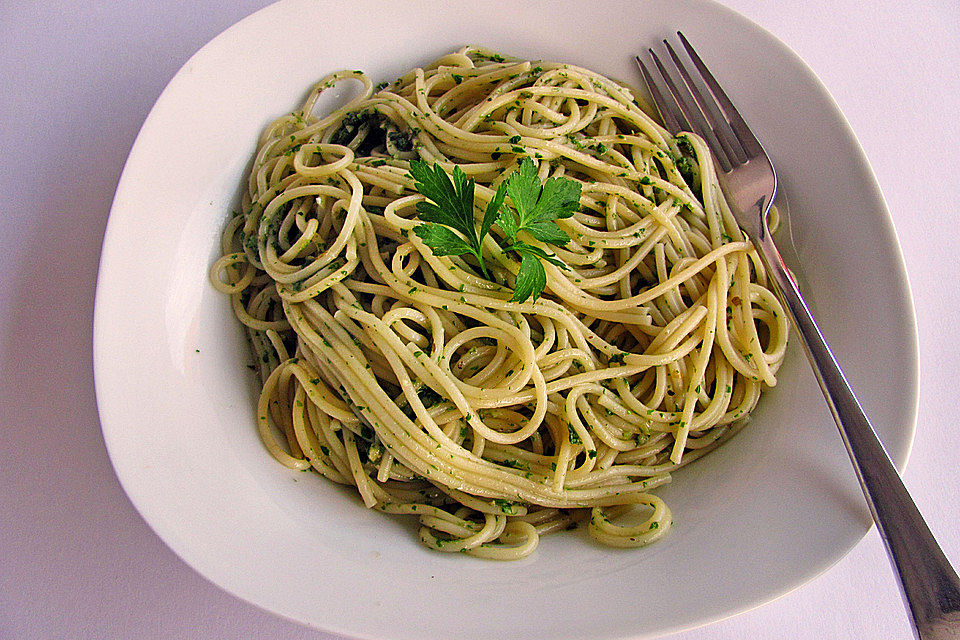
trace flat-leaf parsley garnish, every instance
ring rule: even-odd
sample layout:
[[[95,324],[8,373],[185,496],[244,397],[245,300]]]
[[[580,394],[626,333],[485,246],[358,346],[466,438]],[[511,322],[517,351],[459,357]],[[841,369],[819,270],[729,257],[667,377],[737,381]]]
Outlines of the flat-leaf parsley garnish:
[[[517,253],[521,259],[511,301],[522,302],[529,298],[538,299],[546,286],[546,274],[542,260],[564,269],[568,268],[558,257],[519,239],[518,234],[523,232],[548,245],[563,246],[571,240],[554,220],[571,217],[578,208],[581,189],[579,182],[565,178],[550,178],[541,183],[532,160],[526,158],[506,182],[501,184],[488,206],[478,230],[474,214],[475,182],[458,167],[454,167],[451,179],[438,163],[431,167],[421,160],[411,161],[410,173],[417,190],[428,199],[417,203],[417,211],[423,223],[413,230],[436,255],[473,255],[487,279],[491,279],[483,258],[482,241],[496,221],[508,241],[504,251]],[[510,196],[511,205],[504,204],[505,194]]]
[[[459,167],[454,168],[451,179],[438,163],[432,169],[422,160],[412,160],[410,167],[410,173],[416,183],[416,189],[430,201],[418,202],[416,208],[421,220],[427,223],[414,228],[414,232],[430,247],[437,256],[470,254],[475,256],[485,276],[490,280],[490,275],[485,265],[481,248],[482,240],[496,219],[505,195],[505,186],[501,185],[488,207],[478,232],[474,216],[475,181],[467,177]],[[454,230],[465,236],[460,237]]]
[[[546,275],[541,259],[564,269],[568,268],[560,259],[531,244],[518,240],[518,233],[523,231],[540,241],[550,245],[565,246],[571,239],[554,221],[558,219],[571,217],[578,208],[581,190],[581,183],[565,178],[550,178],[541,184],[532,160],[525,158],[517,171],[512,174],[507,182],[507,191],[513,206],[502,206],[497,223],[511,242],[503,250],[517,252],[522,257],[512,300],[520,303],[532,295],[534,301],[541,295],[546,283]]]

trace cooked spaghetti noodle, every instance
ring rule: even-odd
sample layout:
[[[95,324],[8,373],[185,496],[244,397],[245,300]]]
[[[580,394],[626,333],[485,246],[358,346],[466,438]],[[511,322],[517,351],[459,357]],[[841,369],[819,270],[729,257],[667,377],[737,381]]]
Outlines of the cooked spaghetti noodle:
[[[669,481],[671,472],[717,447],[739,429],[780,366],[787,342],[788,323],[754,249],[740,231],[720,191],[707,146],[692,133],[672,137],[641,109],[631,90],[593,72],[569,65],[513,60],[479,48],[464,48],[378,88],[360,71],[333,72],[314,87],[302,108],[273,122],[262,135],[238,212],[225,227],[221,257],[211,268],[213,284],[231,297],[233,309],[248,333],[263,384],[256,419],[268,452],[290,469],[312,470],[335,482],[355,486],[366,507],[419,517],[421,542],[431,548],[499,559],[523,558],[536,548],[540,536],[587,520],[589,533],[604,545],[638,547],[663,537],[672,523],[669,508],[650,490]],[[489,281],[471,257],[435,255],[411,229],[418,225],[416,203],[423,200],[408,172],[413,158],[461,170],[476,181],[477,217],[523,158],[533,158],[540,178],[563,177],[582,183],[579,211],[558,223],[572,240],[554,252],[569,268],[546,264],[547,282],[542,298],[510,302],[519,264],[495,226],[482,245]],[[313,113],[320,93],[347,80],[361,84],[359,96],[326,116]]]

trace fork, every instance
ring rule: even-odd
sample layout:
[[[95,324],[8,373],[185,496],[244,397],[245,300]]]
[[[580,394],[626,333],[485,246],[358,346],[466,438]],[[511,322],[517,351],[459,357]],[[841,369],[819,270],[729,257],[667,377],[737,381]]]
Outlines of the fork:
[[[667,39],[663,41],[673,69],[672,73],[652,49],[648,50],[660,79],[659,83],[640,57],[636,57],[643,79],[670,133],[692,132],[703,138],[711,149],[722,190],[739,225],[754,244],[800,334],[820,386],[838,427],[868,504],[896,573],[915,636],[920,640],[960,639],[960,580],[928,528],[871,425],[783,261],[768,228],[768,214],[777,190],[777,176],[769,157],[736,108],[683,34],[676,32],[695,70],[692,74]]]

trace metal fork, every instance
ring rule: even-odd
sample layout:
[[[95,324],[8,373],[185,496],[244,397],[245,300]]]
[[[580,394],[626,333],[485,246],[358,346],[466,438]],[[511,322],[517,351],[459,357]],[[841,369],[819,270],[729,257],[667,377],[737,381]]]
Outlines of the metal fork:
[[[677,34],[696,70],[692,73],[668,41],[663,41],[674,71],[669,71],[652,49],[648,50],[658,73],[658,82],[639,56],[635,59],[667,129],[676,134],[682,131],[697,133],[706,141],[713,154],[720,184],[739,225],[754,243],[798,329],[817,378],[840,432],[874,519],[896,571],[915,635],[921,640],[960,639],[960,580],[921,516],[834,357],[774,243],[767,223],[769,210],[777,190],[777,178],[770,159],[729,98],[682,33]]]

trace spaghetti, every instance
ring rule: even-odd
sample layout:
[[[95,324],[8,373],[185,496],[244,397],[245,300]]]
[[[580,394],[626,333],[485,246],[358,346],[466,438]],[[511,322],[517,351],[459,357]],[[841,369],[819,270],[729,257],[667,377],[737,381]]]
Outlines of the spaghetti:
[[[721,194],[707,146],[689,132],[673,138],[643,111],[630,89],[593,72],[569,65],[506,59],[490,51],[469,46],[377,88],[361,71],[336,72],[319,81],[300,110],[277,119],[262,135],[238,212],[225,227],[221,257],[210,270],[213,284],[231,297],[233,310],[247,330],[263,385],[256,415],[261,439],[279,463],[356,487],[366,507],[419,517],[421,542],[434,549],[499,559],[523,558],[536,548],[540,536],[588,521],[589,534],[604,545],[638,547],[662,538],[672,524],[669,508],[651,490],[669,481],[671,472],[717,447],[742,427],[765,385],[772,386],[785,352],[789,325],[754,249],[741,232]],[[520,262],[504,250],[503,234],[494,226],[482,245],[489,280],[470,256],[436,256],[412,230],[419,224],[410,161],[419,158],[476,180],[477,217],[524,158],[533,159],[540,178],[563,177],[581,183],[579,211],[557,222],[572,240],[552,250],[567,268],[545,263],[547,286],[539,300],[510,301]],[[326,116],[313,114],[320,93],[346,80],[362,84],[358,97]]]

